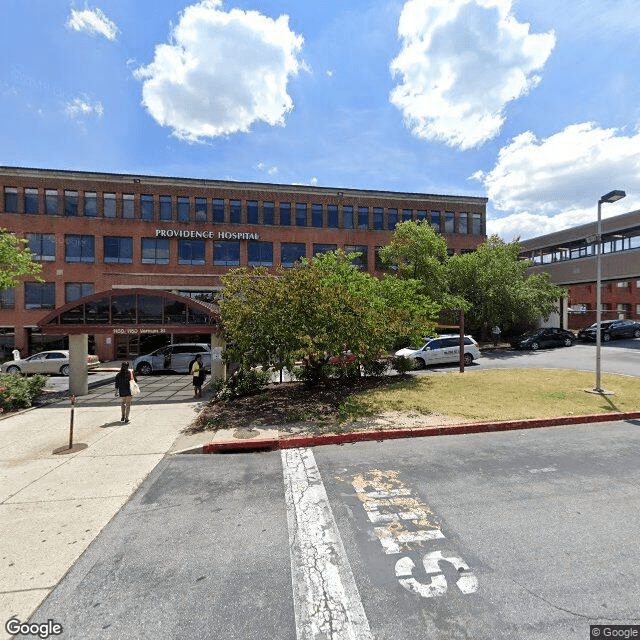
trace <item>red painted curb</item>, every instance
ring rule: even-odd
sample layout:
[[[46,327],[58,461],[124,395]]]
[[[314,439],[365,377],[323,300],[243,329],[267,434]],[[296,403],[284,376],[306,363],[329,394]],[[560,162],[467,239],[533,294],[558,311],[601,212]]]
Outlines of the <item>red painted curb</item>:
[[[416,437],[480,433],[557,426],[624,420],[640,419],[640,411],[634,412],[577,416],[564,416],[548,419],[510,420],[511,421],[466,423],[447,426],[432,426],[412,428],[392,429],[311,435],[285,436],[278,438],[269,438],[245,440],[232,440],[211,442],[203,446],[203,453],[212,453],[253,450],[273,450],[347,443]]]

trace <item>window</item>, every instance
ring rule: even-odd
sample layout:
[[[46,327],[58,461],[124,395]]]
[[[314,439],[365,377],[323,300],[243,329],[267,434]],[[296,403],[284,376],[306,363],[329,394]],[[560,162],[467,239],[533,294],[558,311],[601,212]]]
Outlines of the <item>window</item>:
[[[418,210],[417,213],[417,220],[421,222],[425,221],[427,218],[427,214],[426,210]]]
[[[316,228],[323,228],[323,204],[312,204],[312,226]]]
[[[224,199],[213,199],[212,206],[213,222],[219,224],[224,223]]]
[[[281,265],[288,268],[293,267],[295,263],[300,261],[301,258],[306,257],[306,248],[304,243],[281,243]]]
[[[248,200],[247,203],[247,224],[259,224],[259,217],[258,202],[254,200]]]
[[[143,194],[141,197],[141,219],[143,220],[152,221],[154,218],[154,204],[153,195],[147,194]]]
[[[281,202],[279,207],[280,211],[280,226],[291,226],[291,204],[289,203]]]
[[[369,225],[369,207],[358,207],[358,228],[362,230],[367,230]]]
[[[640,316],[640,304],[636,304],[636,316]]]
[[[271,242],[249,241],[248,246],[248,262],[249,266],[273,266],[273,245]]]
[[[348,229],[352,229],[354,224],[353,213],[353,206],[347,205],[343,207],[343,228]]]
[[[441,228],[441,216],[440,211],[431,210],[431,226],[438,232],[440,232]]]
[[[116,193],[103,193],[104,213],[104,217],[109,218],[116,218]]]
[[[205,240],[181,239],[178,242],[178,264],[183,265],[205,265]]]
[[[169,239],[147,238],[141,238],[141,262],[144,264],[169,264]]]
[[[374,267],[376,271],[383,271],[385,270],[385,266],[381,258],[380,253],[384,247],[380,246],[376,246],[375,248],[375,252],[374,256],[375,260],[375,267]]]
[[[459,214],[458,223],[458,234],[468,234],[468,215],[465,211]]]
[[[47,189],[45,191],[45,213],[48,215],[58,215],[58,194],[57,190]]]
[[[134,219],[134,194],[128,194],[126,193],[122,195],[123,200],[122,205],[122,217],[128,219]]]
[[[95,293],[95,285],[92,283],[65,283],[65,304],[73,302],[80,299],[91,295]]]
[[[51,309],[55,308],[55,283],[45,283],[25,282],[25,309]]]
[[[264,225],[274,225],[275,221],[275,206],[273,202],[263,202],[263,221]]]
[[[56,246],[54,234],[27,234],[28,247],[32,252],[33,254],[32,259],[38,261],[55,261]]]
[[[84,192],[84,198],[83,211],[85,217],[97,217],[97,192]]]
[[[240,224],[242,220],[241,219],[242,214],[241,207],[241,200],[230,200],[230,222],[233,224]]]
[[[379,207],[373,207],[373,221],[375,230],[383,230],[384,226],[383,225],[384,220],[383,219],[383,208]]]
[[[105,236],[103,240],[104,252],[104,263],[113,263],[130,264],[132,263],[133,245],[133,239],[129,237]]]
[[[472,231],[471,229],[472,235],[482,235],[481,220],[481,214],[475,213],[471,213]]]
[[[388,230],[395,230],[397,224],[398,216],[398,212],[396,208],[388,208]]]
[[[95,260],[95,238],[91,235],[65,235],[65,262],[78,262],[93,263]]]
[[[345,245],[345,253],[349,254],[357,252],[362,254],[352,260],[351,264],[361,269],[366,270],[368,265],[368,247],[365,245]]]
[[[171,196],[165,195],[160,195],[159,202],[159,217],[161,221],[172,221],[172,203]]]
[[[327,224],[328,228],[338,228],[338,205],[327,205]]]
[[[0,309],[15,309],[15,287],[11,287],[0,291]]]
[[[39,212],[38,193],[38,189],[34,188],[25,188],[24,193],[24,212],[28,214],[36,214]]]
[[[629,284],[631,284],[627,281],[618,281],[616,284],[617,288],[629,288]]]
[[[313,256],[324,253],[328,252],[337,251],[337,244],[313,244]]]
[[[237,241],[218,241],[214,243],[214,266],[239,266],[240,262],[240,243]]]
[[[195,222],[207,222],[207,198],[196,197],[195,200]]]
[[[4,192],[4,211],[7,213],[17,213],[17,204],[18,200],[17,195],[17,188],[13,187],[5,187]]]
[[[64,215],[72,217],[78,216],[78,192],[76,191],[64,190]]]
[[[190,214],[189,197],[177,197],[177,218],[179,222],[190,222]]]
[[[444,221],[445,221],[444,226],[444,232],[450,234],[454,233],[454,227],[455,217],[454,212],[446,211]]]
[[[408,221],[412,220],[413,212],[411,209],[403,209],[402,218],[403,221]]]
[[[307,203],[296,203],[296,226],[301,227],[307,227]]]
[[[630,315],[631,309],[631,305],[627,303],[618,303],[617,306],[617,311],[619,314]]]

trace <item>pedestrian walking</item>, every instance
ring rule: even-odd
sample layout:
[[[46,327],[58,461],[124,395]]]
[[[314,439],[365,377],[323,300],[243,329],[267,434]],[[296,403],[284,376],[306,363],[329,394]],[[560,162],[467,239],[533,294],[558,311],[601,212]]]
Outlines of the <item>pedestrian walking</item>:
[[[120,370],[116,375],[115,380],[115,391],[116,397],[120,397],[121,401],[121,422],[130,423],[129,416],[133,393],[132,392],[132,386],[137,386],[137,380],[133,371],[129,367],[129,361],[123,361]]]
[[[192,362],[190,368],[190,372],[192,376],[194,392],[194,397],[202,397],[202,386],[205,376],[204,368],[201,354],[197,354],[195,359]]]

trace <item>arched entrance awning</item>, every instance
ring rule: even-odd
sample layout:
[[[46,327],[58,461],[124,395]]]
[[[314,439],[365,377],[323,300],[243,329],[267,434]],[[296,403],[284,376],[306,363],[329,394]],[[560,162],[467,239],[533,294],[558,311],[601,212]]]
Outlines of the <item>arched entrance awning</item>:
[[[141,289],[111,290],[91,295],[57,309],[41,319],[38,325],[45,334],[67,335],[108,333],[145,334],[221,333],[220,316],[212,305],[176,294],[162,291],[153,291]]]

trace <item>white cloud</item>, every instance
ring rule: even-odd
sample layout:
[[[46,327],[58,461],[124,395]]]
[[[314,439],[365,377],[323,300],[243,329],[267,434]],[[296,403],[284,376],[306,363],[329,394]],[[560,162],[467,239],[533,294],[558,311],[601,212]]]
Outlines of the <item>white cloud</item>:
[[[523,239],[586,223],[595,219],[598,198],[615,188],[627,191],[627,197],[616,204],[605,204],[602,208],[602,217],[617,215],[640,207],[640,130],[626,136],[615,128],[603,129],[592,123],[573,124],[546,139],[538,140],[531,131],[520,134],[500,151],[496,165],[489,173],[478,172],[471,177],[483,182],[492,205],[496,210],[506,212],[507,216],[488,221],[489,233],[497,233],[507,240],[519,235]]]
[[[171,43],[156,46],[153,63],[134,72],[137,78],[143,80],[143,104],[158,123],[172,128],[176,137],[192,142],[249,130],[253,123],[261,121],[273,126],[284,124],[284,116],[293,109],[293,102],[287,91],[287,82],[304,65],[297,57],[304,40],[289,29],[287,15],[274,20],[253,11],[231,10],[227,12],[219,10],[220,0],[206,0],[185,9],[171,35]]]
[[[92,102],[86,98],[75,98],[73,101],[69,102],[65,105],[65,111],[70,118],[75,119],[82,119],[89,116],[95,115],[100,118],[103,115],[104,111],[102,104],[98,101],[96,102]]]
[[[111,41],[115,40],[119,31],[117,25],[106,16],[100,9],[96,8],[97,9],[71,10],[71,15],[67,23],[68,26],[76,31],[84,31],[92,35],[101,35]]]
[[[543,67],[555,44],[554,33],[529,34],[529,24],[519,23],[511,13],[512,0],[408,0],[403,7],[398,28],[403,48],[391,64],[391,72],[403,80],[390,94],[390,100],[403,114],[406,124],[417,137],[430,140],[439,140],[463,150],[477,146],[497,135],[504,121],[504,108],[511,101],[526,95],[541,79],[533,73]]]

